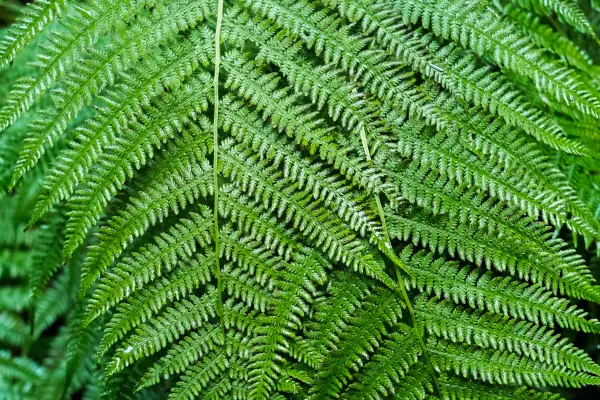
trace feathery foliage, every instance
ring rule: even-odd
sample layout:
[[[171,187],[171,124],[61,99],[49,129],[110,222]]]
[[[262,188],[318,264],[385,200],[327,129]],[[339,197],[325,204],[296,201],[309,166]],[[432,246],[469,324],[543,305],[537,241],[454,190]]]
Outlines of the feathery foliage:
[[[600,128],[599,9],[597,2],[564,0],[95,0],[33,0],[0,37],[0,398],[165,399],[556,399],[584,394],[600,385],[597,347],[581,345],[600,333],[596,315],[600,292],[594,273],[600,249]]]

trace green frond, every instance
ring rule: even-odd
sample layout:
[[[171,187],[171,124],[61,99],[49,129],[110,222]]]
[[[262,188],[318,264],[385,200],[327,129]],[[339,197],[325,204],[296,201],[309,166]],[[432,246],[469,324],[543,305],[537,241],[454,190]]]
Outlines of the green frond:
[[[342,198],[337,199],[338,194],[333,191],[329,192],[319,186],[321,182],[309,180],[311,171],[307,170],[308,164],[301,156],[299,152],[300,148],[295,149],[277,136],[276,130],[272,130],[262,122],[258,114],[245,109],[242,104],[230,97],[226,97],[223,101],[220,109],[223,120],[224,129],[230,131],[236,140],[249,146],[262,157],[283,168],[283,173],[315,193],[314,196],[325,201],[331,201],[333,205],[343,209],[349,206]],[[344,149],[333,145],[327,148],[322,148],[323,152],[319,154],[321,160],[333,166],[347,181],[346,185],[353,184],[372,194],[383,194],[393,201],[397,201],[400,195],[390,184],[385,183],[381,172],[369,166],[361,159],[350,154],[350,149]],[[312,160],[310,169],[315,169],[320,165],[316,164],[317,160]],[[294,129],[295,125],[289,128]]]
[[[169,271],[174,270],[183,262],[190,261],[199,247],[205,247],[211,243],[210,226],[212,219],[206,207],[202,207],[198,210],[201,214],[192,213],[189,218],[182,220],[160,236],[155,237],[154,243],[145,247],[106,272],[95,289],[90,300],[84,320],[85,326],[93,319],[107,311],[110,306],[114,305],[128,295]],[[83,272],[81,294],[86,291],[103,271],[92,269]]]
[[[86,359],[90,354],[99,337],[101,324],[96,324],[88,326],[82,330],[82,321],[85,310],[81,307],[71,314],[71,318],[66,326],[66,336],[68,336],[67,352],[65,374],[65,387],[63,394],[67,393],[71,385],[76,378],[76,373],[84,364]]]
[[[67,0],[35,0],[22,10],[22,14],[18,19],[11,27],[7,33],[3,34],[0,40],[0,68],[13,61],[17,54],[24,48],[48,25],[61,15],[67,8]]]
[[[36,381],[44,372],[43,368],[28,358],[20,357],[13,357],[8,351],[0,351],[0,377],[3,377],[2,381],[12,378],[25,381]]]
[[[507,271],[512,275],[535,283],[550,290],[555,294],[560,293],[565,293],[570,296],[589,300],[599,302],[599,293],[593,278],[577,257],[572,259],[566,254],[568,262],[562,260],[555,264],[547,258],[531,259],[527,255],[532,249],[521,249],[520,243],[507,238],[504,242],[497,242],[495,234],[488,236],[475,226],[461,225],[439,218],[437,222],[430,216],[416,213],[406,217],[388,215],[391,236],[428,248],[433,252],[441,253],[446,251],[452,256],[457,256],[461,259],[489,269],[494,268],[502,272]]]
[[[197,397],[215,399],[221,398],[229,394],[232,399],[248,398],[248,387],[244,382],[247,378],[247,372],[245,368],[245,358],[249,350],[247,339],[241,335],[228,335],[225,342],[225,347],[220,347],[210,354],[210,357],[204,356],[196,363],[188,368],[181,376],[179,381],[172,388],[169,399],[193,399]]]
[[[227,369],[231,361],[228,360],[223,350],[219,350],[215,357],[193,365],[183,375],[180,380],[173,389],[169,397],[170,400],[182,400],[180,399],[190,400],[202,396],[203,398],[207,391],[205,389],[209,386],[209,382],[212,382]],[[230,390],[226,386],[221,393],[218,393],[220,397]],[[227,379],[226,383],[230,383]]]
[[[146,373],[138,385],[138,389],[146,387],[157,383],[161,378],[165,379],[172,375],[181,373],[205,355],[216,351],[218,347],[223,341],[219,325],[211,325],[211,326],[191,332],[174,345],[165,356],[161,359],[160,364],[153,367]]]
[[[458,376],[469,377],[491,383],[509,385],[555,386],[578,387],[589,385],[597,385],[600,377],[580,372],[567,371],[563,366],[550,367],[539,362],[500,352],[488,351],[483,350],[469,351],[469,355],[465,356],[465,347],[447,342],[430,339],[428,348],[441,370],[452,371]]]
[[[350,316],[352,312],[361,307],[363,303],[362,300],[371,293],[371,289],[367,283],[356,275],[349,272],[343,272],[335,275],[328,286],[327,291],[330,295],[317,300],[315,304],[315,316],[307,325],[305,335],[307,341],[310,342],[310,350],[318,352],[320,357],[323,357],[328,347],[330,342],[336,340],[337,335],[341,334],[346,324],[346,319]],[[299,348],[303,347],[301,342]]]
[[[424,28],[429,29],[442,38],[455,41],[479,55],[491,57],[500,67],[508,69],[531,79],[539,90],[568,105],[572,104],[583,113],[596,117],[600,109],[600,102],[584,85],[572,71],[556,62],[546,61],[530,40],[517,32],[512,25],[506,23],[494,13],[484,9],[476,1],[468,2],[449,0],[440,1],[424,0],[407,1],[397,0],[396,6],[405,23],[415,23],[420,21]],[[488,32],[495,32],[491,36]]]
[[[411,30],[403,24],[396,10],[390,3],[377,3],[370,0],[358,1],[346,0],[342,1],[332,0],[331,5],[336,7],[340,14],[353,22],[362,21],[361,28],[365,34],[373,35],[374,39],[400,60],[425,76],[432,79],[464,100],[473,103],[501,116],[509,123],[524,130],[539,140],[556,148],[571,152],[579,153],[584,150],[579,143],[572,142],[565,137],[559,126],[539,110],[526,102],[516,89],[505,80],[501,74],[491,71],[489,67],[480,67],[473,56],[459,52],[455,45],[440,46],[431,35],[418,30]]]
[[[34,248],[33,265],[29,281],[29,285],[32,301],[35,302],[43,292],[46,286],[53,276],[63,264],[62,253],[62,248],[64,244],[64,236],[65,220],[64,215],[57,214],[52,216],[48,223],[41,226],[36,237],[36,243]]]
[[[23,266],[29,265],[32,258],[31,253],[22,251],[11,252],[6,250],[0,251],[0,276],[13,278],[17,278],[22,277],[27,275],[28,271]]]
[[[499,400],[508,398],[512,399],[527,400],[525,399],[536,400],[559,400],[563,399],[559,395],[548,392],[539,392],[522,387],[515,390],[497,385],[493,385],[481,383],[469,382],[464,379],[453,377],[449,377],[442,383],[445,396],[452,400],[482,400],[486,399],[493,400]]]
[[[70,261],[67,266],[59,276],[54,281],[52,285],[40,295],[35,303],[35,306],[32,325],[34,336],[38,336],[51,325],[68,310],[77,291],[77,285],[79,276],[73,276],[73,266],[74,262]]]
[[[418,356],[420,352],[420,348],[415,336],[410,331],[409,327],[404,327],[408,332],[394,332],[387,337],[372,357],[364,365],[355,381],[348,385],[341,397],[343,399],[353,399],[357,398],[370,399],[379,399],[396,392],[398,384],[406,382],[408,377],[407,372],[417,366]],[[405,391],[398,391],[397,395],[401,396],[409,394]],[[425,391],[420,392],[423,396]]]
[[[8,382],[4,380],[0,380],[0,390],[5,400],[21,400],[27,395],[27,391],[23,384],[16,384]]]
[[[342,151],[333,141],[331,130],[323,128],[323,121],[315,118],[317,113],[312,112],[307,114],[308,105],[304,104],[297,105],[296,100],[299,96],[291,95],[286,89],[277,89],[279,78],[274,74],[263,75],[256,69],[257,65],[248,61],[239,53],[232,51],[226,54],[223,59],[223,65],[229,74],[227,88],[237,92],[239,96],[257,105],[258,109],[263,112],[264,118],[270,118],[274,128],[281,132],[285,131],[287,135],[293,138],[298,145],[308,149],[311,154],[318,153],[321,158],[329,161],[337,158]],[[279,100],[273,104],[272,99]]]
[[[100,96],[104,104],[85,124],[74,132],[74,138],[69,144],[70,148],[60,153],[44,183],[44,191],[34,210],[31,222],[35,221],[58,201],[69,197],[78,183],[85,179],[89,170],[101,155],[103,149],[116,141],[116,137],[122,134],[132,122],[128,117],[129,113],[143,110],[143,106],[148,106],[150,100],[161,94],[165,90],[171,90],[179,88],[183,81],[199,67],[199,62],[206,65],[210,46],[209,33],[204,30],[196,35],[192,35],[189,41],[184,41],[181,46],[173,51],[165,50],[165,54],[154,55],[140,67],[136,69],[136,79],[126,78],[124,82],[118,84],[104,96]],[[183,63],[184,67],[179,68]]]
[[[566,339],[543,327],[538,327],[531,323],[480,312],[471,312],[465,309],[453,306],[446,302],[441,302],[434,300],[421,300],[416,306],[419,317],[423,320],[423,324],[429,333],[453,342],[459,342],[500,351],[513,353],[543,362],[549,365],[565,366],[571,369],[599,375],[600,367],[582,350],[575,347]]]
[[[462,224],[468,224],[478,227],[480,231],[490,235],[502,235],[518,238],[523,245],[529,244],[538,250],[541,246],[549,257],[558,260],[562,258],[560,252],[567,244],[560,240],[550,241],[548,228],[529,217],[524,212],[512,207],[508,207],[486,198],[482,193],[467,186],[457,184],[434,172],[421,170],[416,162],[412,162],[404,168],[402,160],[394,160],[390,158],[388,168],[395,168],[398,172],[394,177],[401,191],[403,197],[410,202],[424,208],[432,210],[434,215],[443,214],[454,220],[458,220]]]
[[[70,120],[104,88],[113,84],[116,71],[126,71],[133,61],[142,56],[148,50],[147,45],[157,46],[167,40],[178,32],[193,26],[206,17],[205,12],[210,10],[204,2],[182,1],[182,3],[177,2],[163,7],[157,7],[157,11],[148,19],[141,23],[136,24],[132,30],[128,30],[126,36],[115,41],[105,50],[91,50],[89,56],[80,61],[72,72],[64,78],[64,88],[57,89],[54,93],[56,108],[54,112],[48,113],[30,126],[31,131],[25,140],[25,144],[15,168],[12,186],[28,170],[32,167],[42,154],[46,143],[52,144],[62,133]]]
[[[593,334],[600,333],[597,317],[600,289],[596,282],[600,248],[600,180],[598,170],[600,100],[598,32],[600,23],[599,4],[565,0],[86,0],[33,0],[19,18],[14,11],[0,20],[17,19],[12,28],[0,29],[0,341],[7,350],[0,351],[0,398],[34,400],[67,398],[152,400],[165,399],[264,400],[268,399],[547,400],[576,397],[583,386],[600,386]]]
[[[274,281],[280,273],[284,275],[284,281],[280,285],[296,284],[297,295],[305,296],[307,291],[311,294],[316,292],[316,286],[324,284],[327,279],[325,268],[327,264],[309,250],[299,246],[290,253],[288,259],[276,255],[260,241],[254,239],[250,236],[242,236],[231,231],[231,227],[224,227],[222,249],[224,257],[233,262],[236,271],[250,273],[259,285],[269,287],[269,291],[273,291]]]
[[[132,294],[127,298],[127,302],[121,302],[107,324],[100,344],[97,349],[97,359],[101,359],[105,352],[128,332],[151,318],[170,301],[179,300],[202,284],[206,284],[210,279],[210,266],[212,265],[214,256],[209,253],[208,255],[197,255],[195,259],[191,261],[189,266],[179,268],[166,278],[156,281]],[[87,310],[88,318],[94,308],[98,308],[96,298],[93,296]]]
[[[104,207],[122,186],[127,178],[131,178],[135,170],[139,169],[154,157],[155,151],[194,121],[208,106],[206,98],[209,88],[209,76],[202,74],[187,84],[179,91],[164,97],[159,107],[152,107],[147,113],[146,117],[129,128],[125,135],[117,139],[102,155],[90,173],[86,186],[77,190],[69,204],[68,220],[66,229],[67,237],[63,254],[65,258],[69,257],[83,241],[89,228],[97,221]],[[81,288],[86,291],[86,283]]]
[[[0,315],[0,342],[15,346],[23,345],[28,339],[29,335],[29,328],[20,316],[4,311]]]
[[[363,307],[348,318],[347,325],[337,341],[331,342],[332,350],[326,354],[322,364],[318,368],[312,391],[316,399],[337,397],[345,385],[353,379],[351,370],[355,370],[363,364],[368,354],[374,352],[383,345],[385,335],[391,333],[387,325],[395,326],[402,314],[402,303],[398,295],[394,291],[376,292],[371,296],[365,298]],[[416,353],[404,356],[408,359],[416,357]],[[420,351],[419,346],[415,346],[413,351]]]
[[[375,129],[376,122],[371,115],[374,111],[374,107],[366,102],[362,95],[354,89],[353,85],[337,76],[335,69],[331,66],[319,66],[310,64],[298,56],[302,48],[282,34],[277,35],[267,29],[255,24],[246,17],[230,15],[228,19],[233,21],[225,26],[226,37],[231,37],[237,46],[243,47],[245,42],[255,43],[260,49],[256,58],[277,65],[281,73],[296,90],[311,98],[312,103],[318,104],[319,110],[327,103],[328,115],[335,121],[339,120],[342,126],[356,133],[361,129]],[[315,69],[319,72],[315,75]]]
[[[270,398],[276,390],[282,390],[281,383],[286,376],[284,369],[286,364],[283,360],[290,352],[290,343],[300,332],[302,325],[302,318],[308,315],[316,293],[314,284],[319,283],[306,278],[305,264],[299,263],[293,263],[282,270],[273,281],[274,289],[268,312],[264,315],[259,315],[258,320],[264,327],[255,330],[255,336],[248,342],[253,350],[248,361],[248,384],[249,396],[256,398]],[[295,381],[291,376],[288,382],[291,386],[290,390],[295,391]],[[313,279],[320,274],[312,273]]]
[[[133,239],[140,236],[151,226],[161,222],[172,213],[177,214],[187,206],[194,203],[200,196],[205,197],[212,192],[210,177],[210,166],[205,158],[209,146],[207,132],[191,124],[187,131],[182,132],[182,137],[175,138],[161,159],[151,164],[150,184],[140,186],[128,200],[128,206],[117,215],[110,218],[97,234],[97,243],[90,248],[83,266],[84,271],[104,271],[112,262]]]
[[[106,368],[106,373],[110,375],[116,373],[140,358],[155,353],[187,332],[200,327],[210,319],[216,317],[215,306],[215,290],[213,289],[200,298],[190,295],[166,310],[148,324],[138,327],[133,335],[128,338],[116,351]]]
[[[230,149],[226,142],[223,146],[223,174],[240,183],[241,190],[263,203],[266,209],[289,222],[315,245],[322,248],[325,253],[335,261],[340,261],[354,269],[364,271],[370,276],[377,277],[389,283],[389,278],[385,277],[384,267],[375,255],[374,250],[367,247],[353,235],[342,221],[333,217],[326,209],[320,208],[311,195],[295,191],[296,185],[284,187],[278,173],[278,169],[270,166],[263,169],[260,161],[255,159],[235,159],[233,155],[244,154],[238,149]]]
[[[536,218],[540,216],[558,225],[566,218],[565,206],[563,202],[555,198],[547,187],[536,185],[526,180],[516,178],[510,169],[505,169],[503,165],[477,157],[473,154],[475,149],[462,147],[459,138],[442,135],[428,137],[424,134],[411,129],[403,129],[399,127],[396,132],[398,142],[396,150],[400,156],[419,160],[421,168],[429,170],[437,170],[438,174],[445,176],[461,184],[478,187],[490,193],[490,195],[521,209]]]
[[[494,276],[492,272],[486,272],[468,267],[461,268],[455,263],[446,261],[440,258],[434,258],[431,254],[421,253],[415,253],[410,259],[411,248],[407,247],[403,252],[403,257],[415,278],[407,284],[429,294],[434,294],[438,297],[450,300],[457,304],[463,304],[475,309],[486,310],[493,313],[524,320],[547,326],[551,328],[555,326],[587,332],[597,332],[600,328],[600,322],[595,319],[586,319],[587,313],[571,304],[566,299],[555,297],[543,288],[537,285],[530,286],[513,280],[509,277]]]
[[[521,31],[528,36],[538,45],[556,54],[566,61],[570,64],[586,72],[592,73],[592,61],[590,57],[584,50],[580,48],[567,37],[563,34],[554,31],[551,27],[546,24],[533,12],[529,12],[511,4],[507,4],[506,6],[501,8],[502,13],[509,17],[513,21],[518,22],[518,26]]]
[[[27,308],[30,302],[29,295],[29,289],[24,285],[22,286],[9,286],[0,288],[0,309],[5,310],[11,311],[20,312]]]
[[[78,5],[61,18],[60,28],[50,31],[48,40],[42,43],[35,63],[37,75],[23,77],[14,83],[4,106],[0,111],[0,130],[13,123],[33,105],[36,99],[43,95],[53,84],[58,78],[63,76],[69,70],[76,58],[81,57],[86,45],[95,44],[99,36],[99,31],[105,30],[112,17],[119,11],[125,16],[134,12],[136,1],[126,2],[121,6],[110,9],[106,1],[90,1],[84,6]]]
[[[262,288],[257,281],[247,274],[237,271],[232,273],[233,267],[230,265],[226,264],[223,269],[223,293],[232,298],[240,301],[249,307],[264,312],[267,308],[271,306],[271,300],[265,292],[269,289],[267,288]]]
[[[138,393],[134,393],[136,385],[143,374],[145,369],[148,365],[147,361],[146,363],[141,363],[130,366],[126,372],[122,371],[114,374],[108,377],[100,377],[104,383],[102,398],[130,400],[140,400],[144,399],[153,400],[160,400],[161,396],[160,394],[149,390],[143,390]],[[164,392],[162,396],[164,399]]]
[[[371,60],[364,57],[360,57],[360,55],[356,55],[362,64],[365,64],[363,69],[371,71],[371,75],[375,74],[378,69],[377,65]],[[244,96],[252,96],[252,102],[260,101],[258,97],[258,90],[249,83],[245,83],[244,89]],[[417,98],[411,99],[409,98],[401,101],[404,102],[408,101],[413,103],[412,107],[416,107],[419,109],[424,109],[418,112],[425,112],[424,105],[421,100]],[[532,209],[530,207],[534,208],[532,212],[537,213],[536,209],[540,207],[545,208],[536,201],[531,201],[535,204],[527,207],[530,211]],[[456,116],[447,117],[440,114],[440,117],[445,118],[443,123],[453,125],[453,122],[451,122]],[[251,74],[251,72],[247,71],[244,72],[238,71],[235,74],[237,79],[238,76]],[[401,96],[403,99],[406,95],[401,93],[400,91],[396,90],[394,96]],[[522,198],[528,195],[525,193],[519,193],[517,196]],[[542,195],[538,196],[536,195],[537,198],[541,198],[548,197],[546,193],[543,197]],[[376,85],[378,80],[373,78],[374,81],[371,85]],[[377,93],[378,91],[372,86],[372,91]],[[491,179],[493,180],[494,174],[490,172]],[[357,43],[354,47],[355,48],[361,47]],[[321,34],[325,34],[323,31],[317,30]],[[544,209],[544,216],[548,212]],[[321,95],[321,98],[325,98],[325,96]],[[547,204],[552,204],[549,200]],[[260,48],[264,48],[263,44]],[[386,96],[390,96],[389,92]],[[554,218],[560,221],[561,219]],[[437,121],[436,125],[440,123]],[[512,197],[506,196],[510,199]],[[270,54],[269,52],[264,54]],[[313,96],[317,96],[314,93]],[[338,108],[342,108],[339,105]],[[510,190],[509,188],[504,190]],[[268,45],[266,48],[269,49]],[[370,77],[366,79],[371,79]],[[527,190],[532,190],[531,188]],[[374,75],[375,77],[378,75]],[[431,111],[427,111],[428,113]],[[252,89],[249,88],[252,87]]]
[[[222,189],[219,213],[225,217],[230,218],[232,222],[236,223],[239,231],[245,233],[249,238],[263,243],[265,247],[273,251],[287,260],[290,259],[291,253],[295,250],[303,254],[304,247],[293,233],[286,230],[284,225],[278,222],[275,217],[268,213],[261,204],[246,197],[238,190],[230,186],[224,186]],[[308,250],[310,258],[319,258],[315,251],[311,249]],[[317,263],[322,262],[319,259]]]
[[[577,2],[573,0],[512,0],[522,6],[531,9],[540,14],[549,16],[553,13],[556,13],[560,21],[568,24],[575,28],[580,32],[595,36],[594,30],[584,13]]]

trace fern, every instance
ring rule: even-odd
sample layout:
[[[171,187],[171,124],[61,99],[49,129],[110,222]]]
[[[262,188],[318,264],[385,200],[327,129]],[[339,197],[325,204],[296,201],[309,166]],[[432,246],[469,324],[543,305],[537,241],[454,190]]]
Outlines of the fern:
[[[40,0],[31,3],[23,12],[23,13],[7,33],[3,35],[0,45],[0,51],[3,55],[0,59],[0,67],[14,60],[15,56],[33,40],[37,34],[43,31],[44,27],[50,23],[64,12],[67,7],[67,2],[63,0],[56,1],[50,0]]]
[[[593,346],[579,346],[580,340],[600,333],[595,304],[600,304],[600,291],[594,276],[600,240],[598,178],[600,91],[598,87],[598,11],[572,0],[382,0],[133,0],[77,2],[36,0],[0,36],[0,339],[0,390],[3,398],[172,399],[558,399],[600,382]]]

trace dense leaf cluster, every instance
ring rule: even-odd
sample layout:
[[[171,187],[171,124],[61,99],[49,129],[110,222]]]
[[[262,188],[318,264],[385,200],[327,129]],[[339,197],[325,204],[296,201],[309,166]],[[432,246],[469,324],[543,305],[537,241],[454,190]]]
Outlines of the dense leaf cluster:
[[[600,290],[590,269],[600,242],[600,98],[599,3],[571,0],[173,0],[33,0],[0,36],[0,339],[0,399],[114,398],[225,399],[560,399],[561,390],[600,386],[600,366],[572,340],[574,331],[590,337],[600,333],[600,322],[585,311],[600,303]]]

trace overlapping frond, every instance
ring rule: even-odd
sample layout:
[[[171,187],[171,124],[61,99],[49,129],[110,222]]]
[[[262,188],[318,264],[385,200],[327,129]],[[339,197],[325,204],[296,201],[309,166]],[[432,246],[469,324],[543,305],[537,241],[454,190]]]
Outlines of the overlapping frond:
[[[600,368],[590,355],[570,341],[568,331],[599,334],[600,324],[584,302],[600,303],[600,292],[589,266],[598,262],[587,248],[600,242],[598,156],[600,102],[595,31],[600,18],[572,0],[524,0],[484,2],[472,0],[93,0],[81,5],[65,1],[35,0],[11,29],[0,34],[0,210],[0,247],[0,343],[11,350],[0,353],[0,392],[19,398],[60,398],[80,392],[91,398],[252,399],[559,399],[545,387],[577,388],[600,384]]]
[[[65,10],[68,4],[66,0],[36,0],[23,10],[21,15],[17,21],[13,24],[8,32],[2,35],[0,42],[0,67],[2,67],[7,63],[13,61],[16,55],[23,49],[49,24],[62,14]]]

